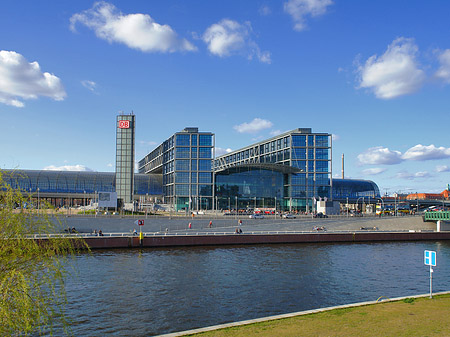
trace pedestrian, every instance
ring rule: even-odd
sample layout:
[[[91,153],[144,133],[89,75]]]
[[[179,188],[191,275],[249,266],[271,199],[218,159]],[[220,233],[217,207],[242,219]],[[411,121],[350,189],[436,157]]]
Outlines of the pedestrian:
[[[191,229],[192,228],[192,224],[190,223],[189,222],[188,228]]]
[[[209,228],[212,228],[212,221],[210,221],[209,224]]]
[[[242,225],[242,221],[243,220],[239,219],[238,224],[240,227]]]

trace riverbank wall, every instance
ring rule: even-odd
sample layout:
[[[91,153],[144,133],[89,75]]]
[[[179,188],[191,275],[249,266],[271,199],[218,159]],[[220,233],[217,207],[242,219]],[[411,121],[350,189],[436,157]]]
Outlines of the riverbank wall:
[[[245,245],[270,244],[316,243],[358,243],[393,241],[427,241],[450,240],[450,232],[350,232],[346,233],[301,233],[297,234],[293,233],[261,234],[224,234],[204,235],[200,234],[180,235],[163,235],[145,236],[141,239],[137,236],[99,236],[85,237],[84,239],[89,247],[93,249],[128,248],[147,248],[170,247],[193,246]]]

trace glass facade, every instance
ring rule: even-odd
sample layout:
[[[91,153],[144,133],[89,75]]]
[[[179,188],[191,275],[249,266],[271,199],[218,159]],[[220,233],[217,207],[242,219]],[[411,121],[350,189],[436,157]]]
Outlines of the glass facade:
[[[233,209],[237,207],[238,209],[261,208],[275,208],[275,203],[277,203],[277,209],[279,209],[284,195],[283,186],[287,176],[279,171],[264,168],[248,167],[235,167],[217,173],[215,177],[215,191],[217,206],[220,209]]]
[[[116,136],[116,186],[117,198],[122,200],[123,203],[131,203],[133,199],[134,185],[134,164],[135,142],[135,115],[131,114],[131,115],[117,115]]]
[[[273,164],[281,166],[288,166],[298,170],[287,174],[281,185],[283,191],[281,205],[284,209],[290,210],[294,207],[301,210],[308,211],[312,206],[314,198],[331,198],[331,134],[313,133],[310,128],[296,129],[264,141],[249,146],[217,158],[214,163],[214,169],[218,173],[226,169],[243,165],[262,164]],[[280,167],[279,172],[284,171]]]
[[[368,197],[375,199],[379,199],[381,198],[378,186],[372,181],[366,180],[340,179],[333,179],[333,200],[341,201],[342,202],[346,202],[348,197],[348,202],[352,203],[357,202],[358,199],[362,197]]]
[[[139,163],[139,173],[162,173],[164,203],[172,205],[177,210],[192,210],[211,209],[213,205],[213,183],[212,165],[214,145],[214,134],[207,132],[199,132],[197,128],[185,128],[183,131],[176,133],[142,159]]]
[[[13,188],[22,190],[25,194],[29,192],[34,193],[39,189],[40,193],[55,196],[60,195],[64,197],[87,194],[93,194],[99,192],[116,192],[116,174],[113,172],[89,172],[83,171],[79,172],[67,171],[49,171],[45,170],[41,171],[31,170],[2,170],[4,180]],[[154,174],[135,174],[134,183],[134,196],[154,195],[159,196],[162,194],[162,180],[160,175]]]

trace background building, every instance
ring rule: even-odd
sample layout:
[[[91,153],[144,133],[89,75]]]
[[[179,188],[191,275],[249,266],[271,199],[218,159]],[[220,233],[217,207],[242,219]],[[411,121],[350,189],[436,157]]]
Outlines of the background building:
[[[209,132],[199,132],[197,127],[188,127],[181,131],[174,134],[155,149],[138,162],[139,173],[145,173],[162,174],[164,203],[171,205],[177,210],[183,209],[187,211],[194,210],[209,209],[213,209],[213,188],[214,184],[212,170],[212,162],[214,155],[214,134]]]
[[[119,206],[123,206],[126,208],[133,208],[134,177],[135,147],[135,114],[126,115],[122,114],[117,116],[116,131],[116,189]]]
[[[239,208],[246,207],[268,207],[286,210],[312,211],[315,200],[324,199],[331,199],[332,174],[331,169],[331,135],[324,133],[312,133],[311,128],[299,128],[251,145],[216,158],[214,165],[217,197],[220,209],[230,199],[230,203],[235,202]]]

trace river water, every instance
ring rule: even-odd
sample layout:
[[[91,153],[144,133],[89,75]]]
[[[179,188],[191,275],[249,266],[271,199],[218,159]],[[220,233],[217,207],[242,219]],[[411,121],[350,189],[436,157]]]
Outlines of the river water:
[[[149,336],[224,323],[305,310],[377,299],[381,296],[392,297],[429,293],[429,267],[424,265],[424,249],[437,251],[437,263],[433,275],[433,292],[450,290],[450,242],[399,242],[383,243],[262,245],[250,246],[203,247],[127,250],[99,250],[77,255],[74,264],[77,272],[68,277],[66,285],[68,294],[67,314],[72,320],[72,331],[75,336]]]

